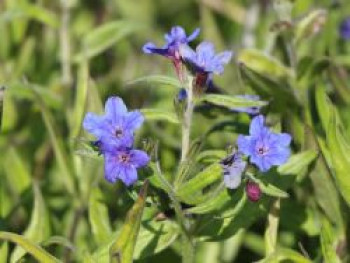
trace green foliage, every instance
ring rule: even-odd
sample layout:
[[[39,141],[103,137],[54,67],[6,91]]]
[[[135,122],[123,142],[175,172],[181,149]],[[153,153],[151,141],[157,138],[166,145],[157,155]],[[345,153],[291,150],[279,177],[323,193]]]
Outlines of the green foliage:
[[[111,262],[178,262],[181,255],[195,248],[195,262],[346,262],[349,258],[349,241],[350,169],[350,84],[350,42],[342,39],[338,31],[339,24],[350,12],[349,1],[304,0],[246,1],[181,0],[105,1],[53,1],[5,0],[0,3],[0,151],[0,262]],[[183,114],[187,101],[180,105],[174,99],[186,83],[178,79],[169,59],[142,54],[142,45],[151,40],[162,47],[163,36],[172,25],[181,25],[189,32],[197,27],[201,28],[200,37],[193,42],[193,47],[203,40],[213,41],[217,50],[233,49],[235,56],[221,76],[214,76],[213,80],[220,94],[205,93],[195,98],[190,137],[191,145],[186,160],[180,160]],[[147,151],[153,159],[148,167],[139,171],[139,182],[129,189],[118,183],[110,186],[103,179],[103,157],[94,151],[90,143],[94,138],[83,131],[82,122],[86,112],[102,113],[104,101],[110,96],[121,96],[131,109],[140,109],[145,118],[145,126],[135,134],[135,145]],[[263,174],[249,166],[240,186],[233,191],[223,185],[221,160],[235,147],[238,134],[248,134],[250,117],[243,113],[235,113],[230,109],[261,106],[271,129],[292,134],[292,155],[286,164]],[[262,198],[255,204],[248,199],[244,187],[248,180],[256,182],[262,191]],[[258,102],[236,96],[256,93],[261,97]],[[149,190],[137,195],[146,179],[150,181]]]

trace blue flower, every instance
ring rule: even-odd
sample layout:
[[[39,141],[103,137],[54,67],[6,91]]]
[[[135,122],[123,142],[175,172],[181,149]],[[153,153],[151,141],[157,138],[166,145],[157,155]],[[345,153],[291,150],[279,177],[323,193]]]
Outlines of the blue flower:
[[[345,19],[344,19],[340,25],[339,30],[339,34],[340,32],[341,37],[347,40],[350,40],[350,17]]]
[[[83,122],[84,129],[95,136],[98,140],[101,152],[112,151],[116,148],[124,147],[131,147],[133,143],[133,132],[140,127],[144,120],[143,115],[138,111],[134,111],[128,112],[126,106],[120,97],[110,97],[105,104],[105,114],[101,116],[91,113],[87,113]]]
[[[137,169],[147,165],[150,160],[149,156],[144,151],[124,148],[126,149],[115,149],[111,151],[105,152],[105,178],[109,183],[114,183],[118,180],[121,180],[125,185],[129,186],[133,184],[137,179]]]
[[[231,110],[236,112],[240,112],[247,113],[250,115],[255,115],[259,114],[261,107],[262,106],[257,106],[253,107],[242,107],[232,108]],[[256,101],[260,100],[260,97],[257,95],[238,95],[235,97],[239,98],[251,100]]]
[[[236,152],[231,155],[223,160],[221,163],[223,166],[224,183],[227,188],[232,189],[236,189],[240,185],[243,171],[244,171],[247,163],[246,162],[242,160],[242,154],[238,152]]]
[[[224,65],[230,62],[232,56],[232,52],[228,51],[223,52],[215,55],[215,50],[214,45],[210,42],[201,42],[197,47],[195,52],[190,47],[186,46],[180,46],[180,54],[182,58],[185,62],[189,63],[196,73],[209,73],[222,74],[224,70]]]
[[[291,135],[284,133],[278,134],[270,131],[264,124],[264,117],[261,115],[254,117],[250,125],[249,136],[239,135],[237,142],[238,146],[238,150],[244,154],[250,157],[250,162],[254,163],[263,172],[268,171],[272,166],[276,166],[284,164],[288,159],[290,155],[290,151],[289,146],[291,142]]]
[[[165,35],[166,44],[162,47],[157,47],[154,43],[150,42],[146,43],[143,47],[143,49],[144,53],[149,54],[157,54],[171,58],[174,60],[180,60],[179,49],[181,45],[186,45],[190,42],[192,41],[199,35],[200,29],[198,28],[189,36],[186,35],[185,31],[182,27],[178,26],[174,26],[173,28],[172,26],[170,33],[166,34]]]

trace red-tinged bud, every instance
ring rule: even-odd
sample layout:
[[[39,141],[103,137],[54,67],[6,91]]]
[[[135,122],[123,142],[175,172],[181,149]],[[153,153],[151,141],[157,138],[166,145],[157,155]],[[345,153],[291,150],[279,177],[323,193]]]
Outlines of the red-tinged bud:
[[[250,181],[248,181],[245,189],[248,197],[250,201],[255,202],[259,201],[261,197],[262,193],[260,188],[258,184],[254,182]]]

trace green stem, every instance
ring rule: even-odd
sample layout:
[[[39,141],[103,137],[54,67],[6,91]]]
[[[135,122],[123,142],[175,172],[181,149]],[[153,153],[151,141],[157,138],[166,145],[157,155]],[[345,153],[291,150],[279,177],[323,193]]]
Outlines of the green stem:
[[[267,218],[267,226],[265,232],[265,250],[266,256],[268,256],[274,253],[276,249],[277,245],[277,240],[279,221],[280,201],[278,197],[273,203]]]
[[[184,116],[182,124],[182,147],[181,158],[181,162],[185,162],[186,161],[189,150],[190,144],[190,132],[192,120],[193,111],[194,107],[193,100],[193,91],[192,84],[193,78],[188,76],[187,100],[187,104],[186,109],[184,113]]]
[[[61,68],[62,74],[61,79],[62,77],[62,83],[65,87],[69,87],[71,83],[72,79],[71,67],[70,62],[70,52],[71,54],[70,47],[69,29],[70,13],[68,0],[61,0],[61,5],[62,13],[61,17],[60,38],[60,52]]]

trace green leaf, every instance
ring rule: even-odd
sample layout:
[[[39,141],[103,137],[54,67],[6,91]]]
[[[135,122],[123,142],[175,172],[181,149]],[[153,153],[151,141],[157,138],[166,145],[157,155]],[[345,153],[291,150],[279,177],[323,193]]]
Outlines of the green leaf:
[[[316,160],[314,167],[308,174],[311,180],[313,187],[316,200],[319,205],[325,213],[330,221],[342,229],[344,229],[344,221],[342,217],[341,207],[340,202],[340,198],[334,183],[332,175],[330,169],[327,164],[326,160],[323,153],[325,151],[320,148],[316,135],[311,128],[307,128],[305,134],[306,147],[310,149],[322,151],[322,155],[321,153]]]
[[[227,155],[227,152],[222,150],[207,150],[198,154],[196,158],[196,162],[209,162],[214,163],[212,162],[217,162],[222,159]]]
[[[50,233],[50,226],[48,214],[45,205],[39,186],[35,182],[33,186],[34,192],[34,206],[29,225],[24,233],[24,237],[33,242],[39,243],[45,240],[49,237]],[[11,256],[11,262],[16,262],[24,256],[27,251],[20,245],[22,247],[16,247]]]
[[[288,198],[289,196],[289,194],[275,186],[269,182],[265,181],[264,178],[264,177],[257,178],[251,175],[248,176],[253,180],[251,181],[253,181],[258,184],[262,192],[267,195],[275,197],[284,198]]]
[[[146,84],[150,86],[154,86],[152,85],[159,86],[167,86],[176,88],[180,88],[183,86],[182,85],[178,79],[162,75],[149,75],[151,76],[146,76],[138,78],[134,80],[127,82],[126,85],[131,86],[133,86],[139,84]]]
[[[40,95],[41,98],[45,105],[49,106],[51,108],[57,109],[61,109],[62,107],[62,98],[57,94],[56,94],[49,89],[41,86],[32,84],[29,86],[19,82],[13,82],[15,83],[11,83],[9,87],[6,91],[7,92],[9,96],[13,96],[15,98],[24,99],[28,99],[34,101],[36,100],[37,96],[36,94]]]
[[[145,204],[147,193],[148,186],[149,182],[146,180],[143,186],[140,191],[139,196],[132,208],[128,212],[123,226],[118,237],[111,246],[109,251],[110,257],[110,262],[123,263],[131,263],[133,259],[133,255],[138,236],[141,223],[142,216]]]
[[[349,158],[350,147],[348,143],[345,139],[340,130],[340,121],[336,113],[335,108],[331,113],[330,121],[326,135],[327,143],[331,156],[332,163],[334,171],[334,176],[336,180],[338,189],[349,206],[350,206],[350,179],[349,175],[350,167],[350,156]]]
[[[27,252],[40,262],[51,263],[57,263],[61,262],[56,258],[51,255],[40,247],[24,237],[23,236],[8,232],[0,232],[0,239],[2,240],[6,240],[14,243],[21,247]]]
[[[284,21],[291,22],[292,18],[292,15],[293,5],[295,1],[296,0],[273,0],[273,7],[280,21]]]
[[[340,263],[341,261],[338,257],[336,253],[336,248],[334,242],[334,235],[333,230],[331,225],[326,218],[322,218],[321,237],[321,241],[322,253],[324,258],[324,262]]]
[[[302,19],[295,24],[295,36],[294,40],[296,44],[308,37],[318,32],[317,30],[320,30],[320,28],[327,18],[327,11],[323,9],[317,9],[319,10],[314,10],[312,11]]]
[[[141,109],[142,114],[145,116],[146,120],[155,121],[165,121],[176,124],[179,124],[179,122],[178,118],[176,114],[172,112],[167,112],[163,110],[157,109]]]
[[[217,105],[229,108],[241,108],[252,107],[265,106],[269,103],[262,101],[258,101],[250,100],[238,97],[225,95],[211,94],[207,94],[200,97],[200,101],[206,101],[214,104]]]
[[[283,65],[276,59],[265,54],[260,51],[253,49],[243,49],[239,54],[237,59],[239,63],[240,63],[257,73],[262,75],[266,75],[274,79],[292,78],[293,74],[290,68],[288,68]]]
[[[78,137],[81,129],[84,114],[87,100],[88,87],[89,75],[88,61],[83,59],[79,65],[78,76],[77,91],[75,99],[73,117],[72,121],[71,119],[72,127],[71,138],[75,138]]]
[[[36,96],[43,119],[46,127],[48,131],[49,135],[53,148],[57,161],[58,165],[60,169],[63,182],[67,188],[67,191],[71,194],[75,194],[75,184],[72,171],[69,164],[68,159],[68,154],[64,147],[62,139],[58,136],[56,127],[55,127],[52,115],[43,102],[39,94],[38,95],[34,89],[33,91]]]
[[[214,164],[213,164],[206,168],[191,179],[180,186],[176,190],[176,195],[180,198],[185,202],[187,202],[192,203],[194,198],[196,198],[196,194],[201,193],[203,189],[204,188],[215,182],[222,177],[223,172],[222,171],[222,166],[218,163]]]
[[[93,236],[97,244],[101,244],[105,242],[109,239],[110,235],[112,232],[109,221],[109,217],[107,207],[106,205],[102,203],[103,197],[102,192],[97,188],[92,190],[90,197],[88,210],[89,220]]]
[[[2,242],[4,243],[0,244],[0,263],[7,263],[8,261],[7,262],[8,254],[8,243],[6,242]]]
[[[38,5],[31,4],[27,4],[22,7],[20,7],[19,11],[24,13],[22,14],[32,19],[34,19],[46,25],[50,26],[54,28],[58,28],[59,24],[60,24],[57,15],[49,10],[42,7]]]
[[[318,155],[317,151],[313,150],[308,150],[291,156],[287,163],[278,167],[278,173],[282,175],[289,175],[287,174],[293,175],[297,175],[305,169],[313,162]]]
[[[134,32],[138,30],[142,29],[142,26],[131,21],[113,21],[100,26],[87,34],[83,40],[83,51],[74,57],[74,61],[77,62],[84,58],[91,58],[103,52],[114,45],[119,41]]]
[[[9,147],[5,154],[4,161],[4,168],[6,175],[7,180],[12,191],[19,195],[30,186],[31,180],[31,176],[28,168],[20,156],[17,150],[13,147]]]
[[[51,236],[50,238],[46,240],[41,243],[41,246],[46,247],[48,247],[52,245],[60,245],[71,250],[72,251],[76,251],[76,249],[73,243],[65,237],[59,236]]]
[[[326,87],[323,85],[318,85],[315,90],[315,99],[318,116],[321,122],[324,131],[327,131],[328,129],[329,122],[332,109],[332,104],[327,95],[325,89]]]
[[[290,261],[294,263],[312,263],[312,261],[306,258],[297,252],[293,250],[284,248],[278,248],[277,251],[266,258],[260,261],[257,262],[260,263],[272,263],[285,262],[286,260]]]
[[[136,243],[134,254],[134,259],[139,259],[156,254],[168,247],[176,240],[180,232],[179,228],[177,224],[169,220],[159,222],[155,221],[150,222],[146,222],[142,224],[140,230]]]
[[[240,69],[242,74],[243,80],[245,80],[249,86],[256,91],[259,96],[265,97],[272,98],[271,102],[269,103],[272,109],[277,108],[276,111],[282,112],[288,110],[297,108],[300,104],[295,94],[292,90],[290,83],[286,80],[279,80],[271,76],[261,73],[255,71],[246,66],[241,64]]]

